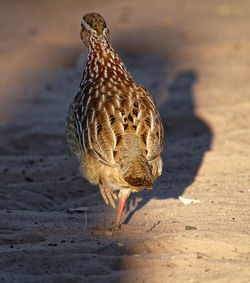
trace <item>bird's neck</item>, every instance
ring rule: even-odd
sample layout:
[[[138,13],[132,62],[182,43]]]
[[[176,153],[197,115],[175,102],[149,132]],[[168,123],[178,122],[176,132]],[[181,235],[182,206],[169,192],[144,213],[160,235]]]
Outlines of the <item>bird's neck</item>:
[[[111,45],[106,35],[98,38],[90,35],[88,38],[88,45],[87,43],[88,51],[88,56],[85,71],[84,69],[83,80],[85,81],[87,80],[91,82],[96,82],[100,80],[105,81],[110,81],[110,79],[116,82],[121,80],[122,81],[126,81],[130,82],[132,79],[124,64],[120,59],[118,55],[111,46]]]

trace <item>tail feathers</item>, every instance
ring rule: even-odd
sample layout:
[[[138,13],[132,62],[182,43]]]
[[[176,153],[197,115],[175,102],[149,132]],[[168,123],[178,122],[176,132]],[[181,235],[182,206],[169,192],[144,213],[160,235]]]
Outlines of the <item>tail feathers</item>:
[[[152,188],[153,180],[152,175],[152,171],[151,167],[145,157],[141,155],[137,156],[131,157],[125,157],[122,161],[120,165],[120,167],[123,177],[131,186],[143,188]]]

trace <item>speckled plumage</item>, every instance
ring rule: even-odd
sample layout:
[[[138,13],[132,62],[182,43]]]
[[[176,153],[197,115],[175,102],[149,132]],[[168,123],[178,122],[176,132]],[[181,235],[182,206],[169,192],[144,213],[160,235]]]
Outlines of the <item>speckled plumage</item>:
[[[91,13],[84,16],[82,23],[81,37],[88,49],[88,60],[81,81],[79,91],[70,106],[67,118],[66,127],[67,140],[72,151],[77,157],[80,162],[80,167],[83,174],[91,183],[98,185],[106,203],[115,206],[114,201],[117,197],[115,191],[120,190],[119,199],[126,199],[131,191],[135,191],[145,188],[152,188],[153,181],[161,174],[162,164],[160,155],[163,147],[163,130],[158,110],[150,94],[141,86],[134,82],[118,55],[111,46],[108,38],[109,32],[103,18],[98,14]],[[117,224],[121,216],[117,215]]]

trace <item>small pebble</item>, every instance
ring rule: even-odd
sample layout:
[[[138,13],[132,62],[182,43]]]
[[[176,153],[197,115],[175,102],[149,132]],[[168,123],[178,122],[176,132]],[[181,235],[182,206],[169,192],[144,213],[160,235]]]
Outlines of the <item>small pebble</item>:
[[[57,244],[55,243],[52,243],[48,244],[48,246],[57,246]]]
[[[113,232],[111,231],[106,231],[104,234],[107,236],[112,236],[113,234]]]
[[[193,226],[185,226],[185,230],[197,230],[197,227]]]
[[[29,177],[25,177],[25,180],[28,182],[34,182],[34,180],[33,179]]]

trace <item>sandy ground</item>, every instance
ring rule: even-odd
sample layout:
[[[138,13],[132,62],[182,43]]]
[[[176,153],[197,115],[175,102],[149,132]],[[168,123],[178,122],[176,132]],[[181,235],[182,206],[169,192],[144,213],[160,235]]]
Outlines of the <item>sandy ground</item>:
[[[249,1],[169,1],[48,1],[1,1],[0,6],[0,173],[0,282],[250,282],[250,87],[249,80],[250,74]],[[130,197],[123,219],[124,223],[120,235],[111,236],[106,229],[99,227],[109,227],[115,215],[115,211],[104,203],[97,187],[92,186],[80,176],[77,162],[70,153],[65,140],[64,129],[66,111],[78,87],[85,57],[84,48],[79,38],[80,22],[82,15],[93,11],[101,13],[106,19],[110,29],[113,46],[119,53],[134,78],[151,92],[159,106],[165,130],[165,145],[163,155],[164,167],[163,174],[156,182],[153,190],[141,192]],[[67,208],[88,207],[87,224],[84,214],[67,214]],[[197,199],[199,203],[184,205],[178,198],[181,194],[185,198]]]

